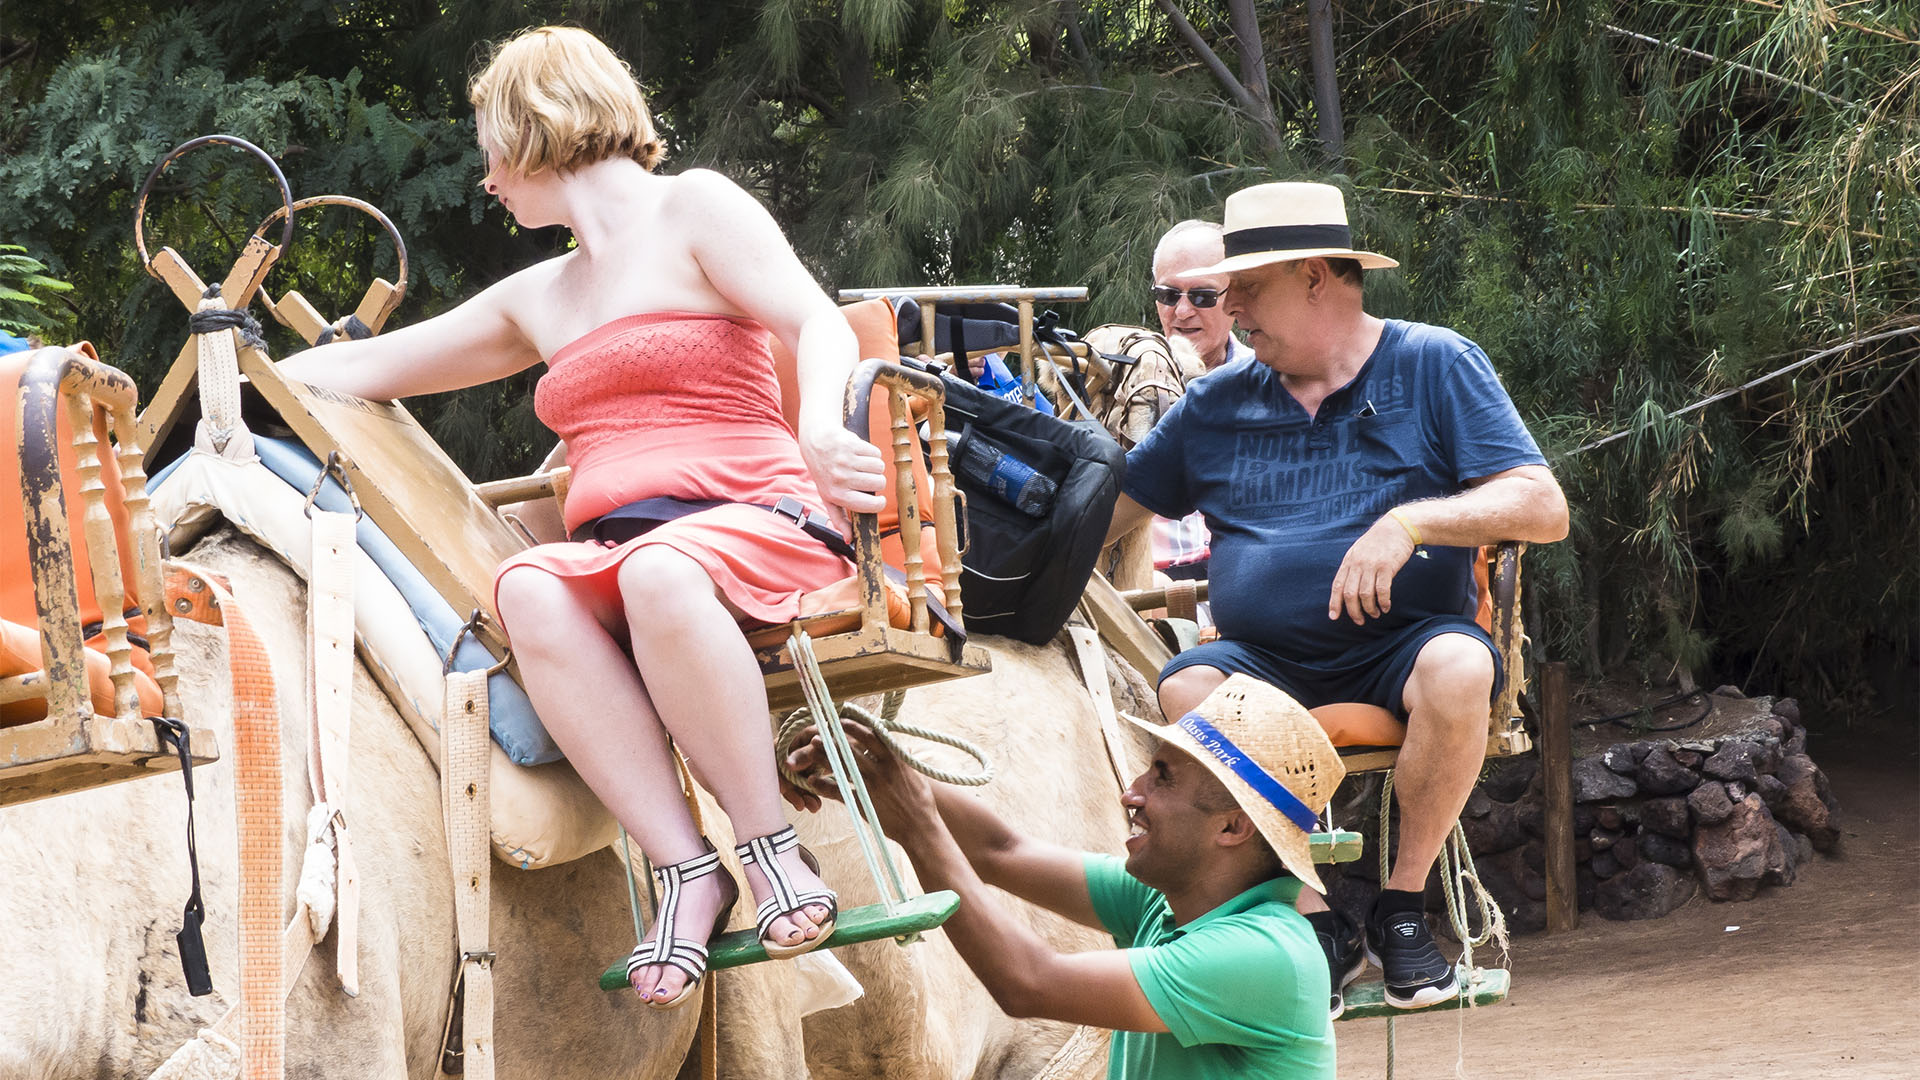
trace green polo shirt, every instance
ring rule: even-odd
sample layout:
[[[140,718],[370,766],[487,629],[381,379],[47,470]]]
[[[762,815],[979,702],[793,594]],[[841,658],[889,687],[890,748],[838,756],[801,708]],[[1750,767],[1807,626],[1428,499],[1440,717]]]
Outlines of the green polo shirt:
[[[1307,920],[1293,908],[1302,884],[1289,876],[1255,886],[1183,926],[1177,926],[1164,895],[1127,874],[1122,858],[1090,853],[1084,863],[1095,914],[1129,957],[1134,976],[1169,1033],[1114,1032],[1110,1048],[1109,1080],[1244,1080],[1248,1078],[1331,1080],[1335,1075],[1335,1044],[1328,1015],[1329,975],[1324,955]]]

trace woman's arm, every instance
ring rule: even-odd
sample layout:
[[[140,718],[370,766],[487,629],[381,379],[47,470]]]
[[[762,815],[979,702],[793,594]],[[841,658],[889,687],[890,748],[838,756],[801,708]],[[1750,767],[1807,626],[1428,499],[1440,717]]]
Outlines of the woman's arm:
[[[505,309],[505,298],[522,274],[512,275],[460,305],[431,319],[367,339],[338,341],[294,354],[278,364],[282,375],[318,387],[373,400],[386,400],[458,389],[499,379],[528,367],[542,359]]]
[[[691,238],[691,251],[718,293],[794,349],[800,390],[799,437],[802,452],[824,497],[832,504],[856,512],[877,512],[886,505],[877,492],[884,483],[884,460],[879,449],[844,428],[842,411],[845,386],[858,357],[858,342],[850,326],[800,262],[769,213],[752,196],[721,175],[705,170],[692,170],[677,177],[675,218],[701,223]]]

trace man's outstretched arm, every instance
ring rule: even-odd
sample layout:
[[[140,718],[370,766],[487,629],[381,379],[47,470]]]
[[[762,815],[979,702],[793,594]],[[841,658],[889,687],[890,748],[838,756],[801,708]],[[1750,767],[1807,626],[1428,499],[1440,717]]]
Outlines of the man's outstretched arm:
[[[1144,994],[1124,952],[1112,950],[1062,954],[1008,912],[988,887],[989,883],[1097,929],[1081,853],[1021,836],[977,799],[936,786],[904,765],[862,725],[845,723],[887,834],[905,849],[924,889],[950,889],[960,896],[960,907],[943,927],[950,941],[1002,1010],[1015,1017],[1036,1017],[1119,1030],[1162,1032],[1168,1030]],[[822,757],[816,741],[797,750],[789,761],[802,771]]]

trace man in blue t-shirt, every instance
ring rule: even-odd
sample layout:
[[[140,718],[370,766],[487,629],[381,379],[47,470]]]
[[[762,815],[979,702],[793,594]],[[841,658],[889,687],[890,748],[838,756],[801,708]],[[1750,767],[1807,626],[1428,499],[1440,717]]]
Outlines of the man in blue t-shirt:
[[[1329,983],[1313,927],[1296,909],[1297,897],[1320,885],[1308,834],[1346,769],[1315,718],[1275,688],[1245,676],[1228,681],[1175,723],[1161,726],[1127,717],[1155,739],[1152,763],[1120,796],[1130,824],[1125,857],[1081,852],[1023,834],[974,796],[905,768],[884,742],[855,721],[842,721],[886,832],[906,850],[925,889],[953,889],[961,903],[942,932],[1006,1013],[1111,1029],[1109,1080],[1334,1080],[1335,1058],[1331,1021],[1321,1005]],[[1010,911],[988,885],[1111,935],[1117,948],[1061,953]],[[788,765],[803,774],[826,763],[815,736],[789,756]],[[817,810],[817,794],[789,788],[794,805]],[[1080,765],[1105,771],[1097,757]]]
[[[1478,546],[1508,540],[1555,542],[1568,532],[1566,501],[1481,348],[1447,328],[1375,318],[1363,309],[1363,269],[1397,266],[1393,259],[1354,249],[1341,193],[1326,184],[1257,185],[1226,200],[1225,260],[1204,271],[1230,275],[1224,302],[1256,354],[1191,382],[1186,395],[1129,455],[1125,486],[1110,537],[1125,535],[1152,514],[1175,519],[1198,509],[1212,534],[1210,597],[1221,640],[1181,653],[1160,673],[1159,696],[1167,716],[1181,716],[1234,672],[1272,682],[1309,708],[1341,701],[1378,705],[1408,720],[1394,784],[1402,812],[1397,859],[1366,927],[1354,928],[1310,892],[1301,901],[1326,950],[1335,993],[1371,958],[1381,966],[1389,1003],[1411,1009],[1446,1000],[1457,991],[1454,969],[1435,946],[1422,914],[1425,880],[1483,764],[1489,700],[1500,676],[1491,640],[1473,620],[1477,597],[1470,563]]]

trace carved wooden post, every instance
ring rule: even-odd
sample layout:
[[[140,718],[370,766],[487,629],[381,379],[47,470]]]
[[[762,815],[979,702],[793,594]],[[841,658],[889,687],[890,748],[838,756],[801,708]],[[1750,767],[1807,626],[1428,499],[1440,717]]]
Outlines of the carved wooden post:
[[[1574,849],[1571,728],[1567,668],[1563,662],[1544,663],[1540,668],[1541,722],[1539,750],[1543,775],[1544,867],[1546,883],[1546,912],[1548,933],[1558,933],[1576,928],[1579,920]]]
[[[928,633],[928,615],[925,592],[925,579],[920,540],[920,520],[913,471],[915,446],[909,401],[902,385],[897,386],[889,378],[887,396],[890,414],[893,457],[896,473],[896,490],[899,529],[911,614],[910,625],[914,633]],[[879,379],[875,381],[876,389],[883,385]]]

